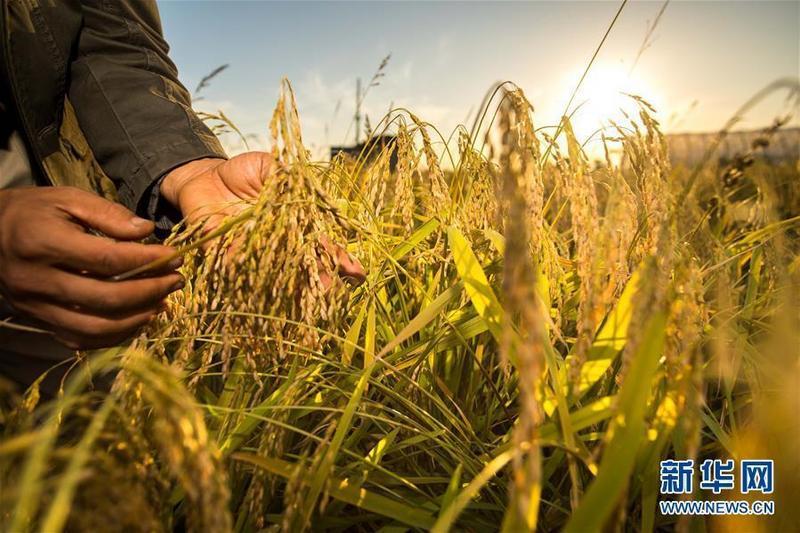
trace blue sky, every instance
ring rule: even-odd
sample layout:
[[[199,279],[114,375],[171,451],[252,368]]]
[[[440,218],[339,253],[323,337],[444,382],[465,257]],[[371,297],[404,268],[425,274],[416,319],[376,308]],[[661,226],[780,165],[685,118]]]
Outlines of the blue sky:
[[[520,85],[534,104],[538,126],[556,123],[575,84],[620,4],[615,2],[300,2],[163,0],[159,2],[164,30],[184,83],[192,90],[203,75],[225,62],[231,67],[214,80],[196,107],[208,110],[222,109],[242,130],[262,136],[277,96],[279,81],[284,75],[290,79],[297,94],[306,141],[320,151],[326,144],[342,142],[351,123],[356,77],[369,78],[385,55],[393,54],[384,78],[368,95],[363,108],[374,124],[392,105],[408,107],[421,117],[448,132],[473,114],[487,89],[496,81],[511,80]],[[613,115],[621,104],[618,90],[639,93],[656,105],[668,131],[707,131],[719,128],[741,103],[772,80],[787,76],[797,78],[800,67],[800,2],[725,2],[672,2],[665,11],[650,43],[631,73],[630,68],[644,40],[647,28],[660,10],[663,2],[631,2],[625,7],[575,102],[587,101],[576,119],[578,132],[587,135],[605,115]],[[776,95],[758,108],[741,125],[745,127],[763,126],[786,107],[784,98]]]

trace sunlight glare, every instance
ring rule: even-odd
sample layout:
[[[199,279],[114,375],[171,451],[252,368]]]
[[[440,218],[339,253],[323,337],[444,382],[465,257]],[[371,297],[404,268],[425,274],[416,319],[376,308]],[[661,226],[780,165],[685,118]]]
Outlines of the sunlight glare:
[[[572,110],[578,109],[572,117],[572,125],[578,139],[582,142],[589,141],[587,145],[587,156],[596,157],[602,153],[600,130],[605,129],[606,135],[615,135],[611,122],[625,123],[625,113],[634,118],[638,116],[638,105],[629,95],[635,95],[643,98],[656,108],[660,116],[662,111],[659,95],[635,72],[629,74],[628,67],[620,64],[597,64],[590,70],[574,101]],[[580,75],[580,71],[577,76],[573,74],[570,78],[573,88]]]

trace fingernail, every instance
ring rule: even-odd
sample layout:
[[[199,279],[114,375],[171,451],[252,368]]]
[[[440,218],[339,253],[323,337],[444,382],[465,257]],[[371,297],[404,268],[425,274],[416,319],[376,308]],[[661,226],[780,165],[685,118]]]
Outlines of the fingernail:
[[[173,285],[171,290],[174,291],[180,290],[185,287],[185,280],[182,278]]]
[[[150,224],[150,221],[140,217],[135,217],[131,219],[131,224],[136,227],[141,228],[142,228]]]
[[[183,265],[183,257],[179,256],[171,260],[167,265],[168,269],[172,270],[176,270],[177,269]]]

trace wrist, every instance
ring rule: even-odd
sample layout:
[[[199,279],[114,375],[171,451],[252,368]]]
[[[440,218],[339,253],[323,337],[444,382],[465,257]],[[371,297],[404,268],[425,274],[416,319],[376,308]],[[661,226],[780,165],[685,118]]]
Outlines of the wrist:
[[[160,183],[159,194],[171,204],[176,207],[179,207],[179,202],[180,192],[187,183],[200,176],[212,171],[218,166],[223,163],[226,159],[218,158],[202,158],[185,163],[175,168],[166,174]]]

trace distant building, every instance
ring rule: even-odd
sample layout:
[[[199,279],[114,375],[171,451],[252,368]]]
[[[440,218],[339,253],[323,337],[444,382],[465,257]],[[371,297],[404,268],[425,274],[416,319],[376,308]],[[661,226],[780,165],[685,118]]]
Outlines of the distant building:
[[[396,145],[396,136],[392,135],[381,135],[372,137],[365,141],[351,146],[332,146],[330,149],[330,157],[332,159],[341,153],[356,160],[360,158],[366,158],[366,162],[372,162],[385,150],[390,151],[389,165],[392,172],[396,169],[398,159]]]
[[[671,163],[693,166],[701,161],[708,147],[717,139],[718,133],[682,133],[678,134],[667,134],[666,137]],[[757,150],[758,155],[772,162],[800,159],[800,127],[780,129],[771,135],[768,145]],[[752,148],[753,142],[762,135],[762,129],[752,131],[737,131],[728,133],[722,141],[715,154],[715,159],[724,162],[730,161],[738,154],[748,153]]]
[[[366,120],[368,140],[360,142],[362,112],[361,107],[367,91],[362,91],[361,78],[356,78],[355,111],[353,119],[355,126],[355,144],[351,146],[330,146],[330,159],[342,154],[357,161],[363,158],[368,163],[374,162],[384,150],[390,151],[389,161],[390,171],[394,172],[397,166],[398,158],[396,144],[396,136],[387,134],[375,136],[371,135],[368,116]],[[382,62],[377,74],[368,84],[367,90],[376,84],[377,77],[382,76],[381,71],[389,59],[388,55]]]

